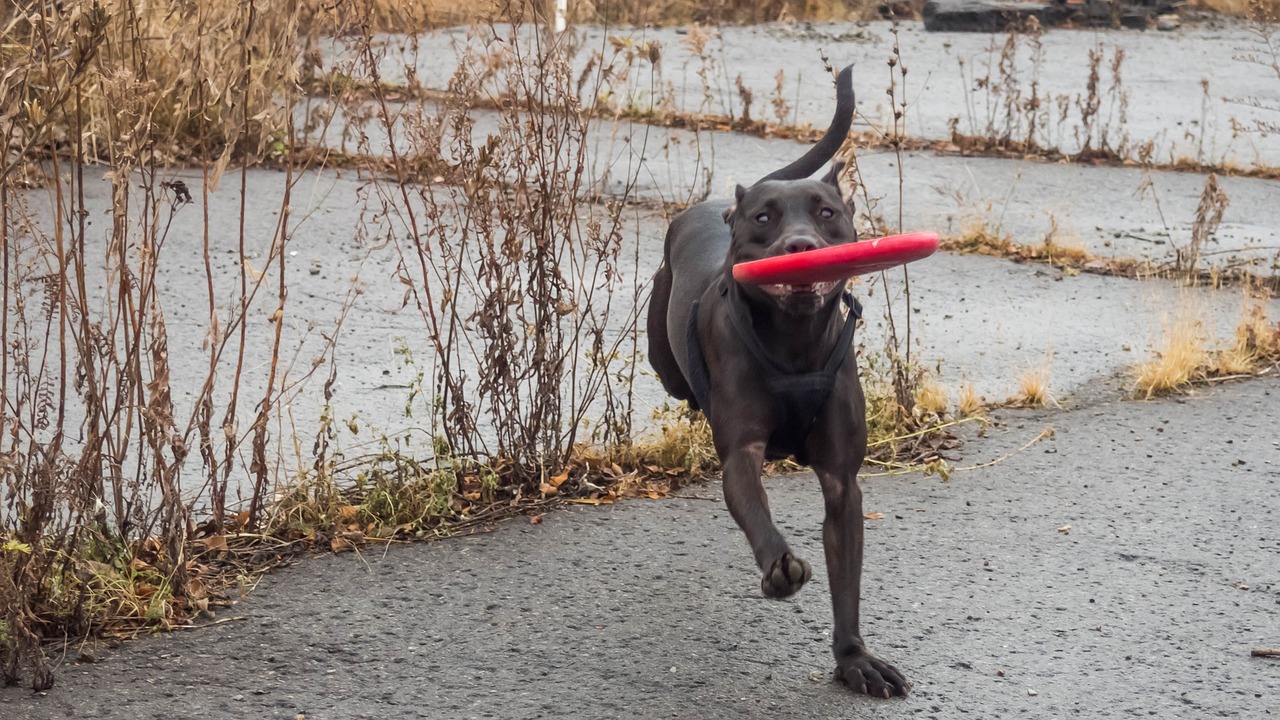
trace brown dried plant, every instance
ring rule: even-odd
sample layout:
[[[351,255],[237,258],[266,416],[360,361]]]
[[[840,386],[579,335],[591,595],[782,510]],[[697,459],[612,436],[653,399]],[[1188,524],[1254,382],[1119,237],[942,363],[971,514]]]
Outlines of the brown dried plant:
[[[163,626],[184,622],[208,594],[189,555],[192,533],[221,533],[229,511],[229,490],[246,487],[237,468],[242,447],[252,446],[245,525],[252,523],[269,496],[278,464],[268,421],[308,371],[290,376],[278,330],[285,307],[285,246],[293,230],[288,205],[296,165],[287,154],[300,143],[292,127],[300,74],[313,37],[302,32],[309,10],[297,2],[142,5],[126,2],[17,2],[0,11],[0,55],[7,70],[0,80],[0,134],[7,140],[0,182],[0,235],[5,279],[0,317],[5,345],[0,353],[0,488],[0,662],[6,683],[15,681],[24,663],[32,667],[32,686],[42,690],[54,682],[40,640],[141,623]],[[245,254],[245,169],[274,152],[283,163],[280,216],[260,273],[245,266],[235,288],[214,281],[208,199],[234,161],[241,163],[238,253]],[[171,348],[168,329],[174,267],[202,264],[207,287],[208,336],[204,348]],[[248,348],[245,327],[268,293],[274,294],[275,339],[266,354]],[[172,357],[204,352],[207,374],[192,387],[174,388]],[[168,166],[186,158],[202,163],[194,189]],[[262,389],[247,430],[239,394],[249,387]],[[259,360],[264,375],[248,370],[247,353]],[[91,227],[99,216],[108,218],[105,230]]]

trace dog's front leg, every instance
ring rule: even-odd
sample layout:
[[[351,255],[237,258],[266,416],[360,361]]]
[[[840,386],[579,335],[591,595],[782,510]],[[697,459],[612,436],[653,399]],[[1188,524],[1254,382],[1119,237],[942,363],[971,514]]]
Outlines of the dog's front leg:
[[[811,577],[811,569],[808,563],[795,556],[772,520],[765,491],[761,479],[765,448],[764,442],[755,442],[722,452],[723,485],[726,503],[732,516],[746,535],[758,566],[762,572],[761,589],[763,594],[772,598],[785,598],[797,592]]]
[[[836,675],[855,691],[879,697],[906,696],[910,686],[895,668],[868,653],[859,631],[860,579],[863,558],[864,530],[862,496],[855,473],[860,462],[852,465],[855,470],[844,468],[836,470],[815,466],[815,471],[820,481],[825,505],[823,533],[825,555],[828,571],[834,618],[833,651],[837,665]]]

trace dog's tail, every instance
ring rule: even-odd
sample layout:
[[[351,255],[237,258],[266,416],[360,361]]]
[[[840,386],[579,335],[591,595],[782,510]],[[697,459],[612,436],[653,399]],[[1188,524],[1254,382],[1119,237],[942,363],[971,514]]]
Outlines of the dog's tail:
[[[840,72],[837,78],[837,99],[835,112],[829,128],[820,141],[801,157],[790,164],[764,177],[760,181],[773,180],[795,180],[807,178],[819,170],[834,157],[846,138],[852,123],[855,103],[855,98],[852,86],[852,75],[853,65],[849,65]]]

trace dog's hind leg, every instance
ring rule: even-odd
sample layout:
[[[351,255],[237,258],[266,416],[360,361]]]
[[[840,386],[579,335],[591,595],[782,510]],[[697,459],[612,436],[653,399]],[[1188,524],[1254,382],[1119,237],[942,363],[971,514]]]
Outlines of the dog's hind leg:
[[[827,408],[825,420],[811,437],[811,451],[817,459],[812,466],[820,482],[824,501],[823,541],[833,608],[834,627],[832,648],[836,663],[836,676],[854,691],[877,697],[905,696],[911,687],[896,668],[868,652],[859,629],[861,577],[864,546],[864,522],[862,496],[856,477],[865,455],[866,443],[865,406],[860,392],[847,392],[841,397],[857,399],[843,402],[833,399]]]
[[[664,260],[654,277],[647,318],[648,359],[667,392],[675,398],[692,402],[694,395],[675,357],[668,334],[667,319],[673,278],[668,261]]]

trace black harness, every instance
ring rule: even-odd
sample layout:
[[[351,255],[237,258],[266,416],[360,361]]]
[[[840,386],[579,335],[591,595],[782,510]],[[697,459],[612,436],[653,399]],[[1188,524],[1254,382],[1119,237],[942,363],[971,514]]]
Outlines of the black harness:
[[[837,374],[848,356],[857,320],[861,317],[862,308],[852,294],[845,290],[841,299],[850,310],[839,338],[822,370],[805,373],[788,373],[772,358],[757,336],[746,308],[730,300],[730,315],[735,331],[764,373],[766,388],[781,410],[781,419],[768,440],[766,454],[767,459],[781,459],[793,454],[801,464],[808,464],[803,445],[833,390]],[[699,300],[693,304],[687,330],[689,380],[698,408],[711,420],[710,376],[698,335]],[[719,294],[726,295],[729,289],[722,283]]]

